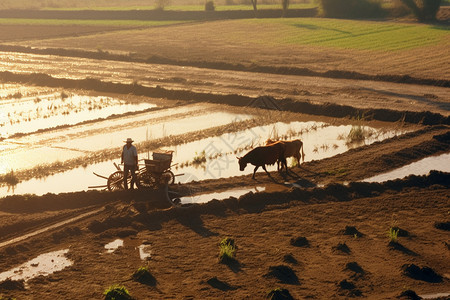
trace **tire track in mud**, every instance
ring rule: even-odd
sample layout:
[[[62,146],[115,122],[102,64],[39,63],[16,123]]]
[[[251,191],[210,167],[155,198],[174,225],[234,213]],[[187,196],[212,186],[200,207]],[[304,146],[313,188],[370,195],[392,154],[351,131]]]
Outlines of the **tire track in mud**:
[[[100,208],[95,210],[83,213],[75,217],[72,217],[54,224],[43,227],[43,223],[36,226],[38,229],[29,233],[27,233],[0,243],[0,248],[6,247],[6,246],[20,242],[27,239],[43,233],[63,226],[77,221],[97,213],[101,212],[104,208]],[[25,231],[30,231],[31,228],[29,228]],[[6,232],[10,232],[9,228]]]
[[[142,204],[151,200],[153,209],[162,208],[167,208],[171,206],[167,199],[167,195],[165,191],[135,190],[129,191],[101,192],[97,191],[54,194],[47,194],[42,196],[30,195],[21,195],[9,196],[0,200],[0,210],[12,213],[31,213],[44,212],[50,210],[55,211],[65,209],[72,209],[76,206],[84,208],[47,218],[38,220],[20,221],[0,227],[0,235],[2,238],[0,241],[0,249],[15,244],[17,244],[48,232],[53,232],[53,239],[59,236],[57,230],[66,225],[71,224],[75,226],[81,222],[89,222],[91,230],[95,231],[95,225],[98,219],[104,220],[112,215],[121,215],[124,204],[126,208],[129,203],[133,202]],[[142,211],[141,206],[137,210]]]
[[[256,98],[242,95],[232,94],[222,95],[224,94],[201,93],[183,90],[171,90],[160,87],[148,87],[137,84],[127,84],[107,82],[90,78],[81,80],[57,78],[42,73],[26,74],[16,74],[8,71],[0,72],[0,80],[4,82],[11,82],[44,86],[91,90],[99,92],[105,92],[123,94],[130,94],[158,98],[166,98],[172,100],[203,102],[226,104],[234,106],[245,107],[261,97]],[[370,120],[393,122],[399,121],[416,124],[430,125],[443,124],[450,125],[450,116],[446,116],[428,111],[421,112],[405,111],[401,111],[389,109],[367,109],[357,108],[350,106],[330,103],[324,104],[316,104],[309,102],[296,101],[289,98],[280,99],[276,99],[270,96],[263,96],[273,99],[282,110],[294,112],[298,112],[313,115],[318,115],[341,118],[346,117],[355,117]]]

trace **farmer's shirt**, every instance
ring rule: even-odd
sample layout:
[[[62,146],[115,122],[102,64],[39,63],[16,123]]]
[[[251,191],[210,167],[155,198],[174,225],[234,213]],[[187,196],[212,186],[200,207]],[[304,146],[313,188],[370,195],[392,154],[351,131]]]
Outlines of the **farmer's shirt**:
[[[135,146],[133,144],[128,150],[127,145],[124,145],[123,150],[123,161],[125,165],[136,165],[137,150]]]

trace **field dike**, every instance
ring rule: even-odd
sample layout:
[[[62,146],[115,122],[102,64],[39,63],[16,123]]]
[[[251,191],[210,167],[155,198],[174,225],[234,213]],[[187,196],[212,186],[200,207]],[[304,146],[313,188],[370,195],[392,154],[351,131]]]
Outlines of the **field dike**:
[[[450,80],[440,79],[429,79],[413,77],[406,75],[384,74],[370,75],[357,72],[340,70],[330,70],[322,72],[315,71],[307,68],[289,67],[264,66],[252,64],[252,65],[237,64],[224,62],[202,61],[192,61],[176,60],[160,56],[152,56],[146,59],[134,58],[128,55],[117,54],[113,54],[106,51],[89,51],[72,49],[56,48],[39,48],[11,45],[0,45],[0,51],[11,52],[18,52],[35,54],[52,55],[105,60],[146,63],[153,64],[160,64],[195,67],[211,69],[240,71],[288,75],[323,77],[328,78],[360,80],[381,81],[399,83],[437,86],[444,87],[450,87]]]
[[[8,71],[0,72],[0,81],[28,84],[33,84],[43,86],[91,90],[99,92],[103,92],[123,94],[132,94],[140,96],[178,100],[226,104],[236,106],[247,106],[252,104],[257,106],[259,98],[255,98],[236,94],[222,95],[181,90],[171,90],[160,87],[147,87],[137,84],[126,84],[106,82],[90,78],[81,80],[55,78],[46,74],[39,73],[27,74],[16,74]],[[308,102],[295,101],[288,98],[280,99],[276,99],[270,96],[263,96],[262,98],[269,98],[282,110],[313,115],[319,115],[339,118],[348,117],[356,117],[363,118],[367,120],[375,120],[391,122],[395,122],[400,121],[415,124],[432,125],[443,124],[450,125],[450,116],[446,117],[440,114],[427,111],[423,112],[400,111],[388,109],[360,109],[349,106],[333,104],[315,104]]]

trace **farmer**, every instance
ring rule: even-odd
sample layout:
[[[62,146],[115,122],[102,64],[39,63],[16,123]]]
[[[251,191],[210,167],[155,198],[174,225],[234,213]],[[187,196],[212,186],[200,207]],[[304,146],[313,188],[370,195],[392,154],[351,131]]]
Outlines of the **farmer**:
[[[130,170],[132,178],[130,186],[130,189],[134,189],[133,185],[136,183],[137,180],[135,171],[139,168],[138,165],[138,158],[137,151],[136,147],[131,143],[135,142],[130,138],[127,138],[126,143],[127,144],[123,146],[123,149],[121,157],[121,161],[124,165],[124,187],[126,191],[128,188],[127,183],[128,173]]]

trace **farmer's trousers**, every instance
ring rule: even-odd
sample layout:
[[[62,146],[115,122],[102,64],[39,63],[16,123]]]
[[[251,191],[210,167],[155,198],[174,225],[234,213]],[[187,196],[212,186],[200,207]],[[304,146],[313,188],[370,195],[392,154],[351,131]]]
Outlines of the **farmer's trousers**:
[[[137,186],[136,180],[137,182],[136,169],[136,165],[124,165],[124,187],[126,191],[128,188],[127,180],[128,178],[128,172],[131,172],[132,180],[131,178],[130,188],[133,189],[134,187],[132,186],[136,183],[136,188]]]

